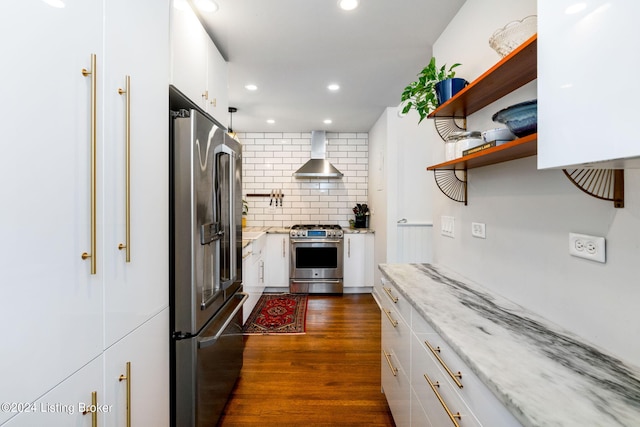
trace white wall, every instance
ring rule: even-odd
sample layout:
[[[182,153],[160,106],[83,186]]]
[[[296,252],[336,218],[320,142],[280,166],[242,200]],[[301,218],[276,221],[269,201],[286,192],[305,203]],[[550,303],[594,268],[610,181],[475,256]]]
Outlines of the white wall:
[[[615,209],[612,203],[591,198],[572,185],[559,170],[536,170],[536,156],[468,171],[468,207],[437,194],[433,195],[435,230],[439,230],[441,215],[455,216],[456,237],[451,239],[434,232],[434,262],[452,269],[562,326],[629,362],[640,366],[640,312],[637,308],[640,297],[640,286],[637,274],[640,257],[640,170],[625,170],[625,209]],[[536,0],[468,0],[434,46],[434,54],[440,63],[462,62],[458,75],[471,81],[500,59],[487,42],[493,31],[511,21],[536,13]],[[579,232],[607,238],[607,261],[604,265],[568,255],[568,232]],[[499,109],[517,102],[536,98],[536,82],[532,83],[468,118],[469,130],[482,130],[496,126],[489,117]],[[471,238],[470,222],[486,222],[486,239]],[[428,143],[439,148],[441,141],[433,131]]]
[[[247,226],[267,226],[284,227],[304,223],[338,223],[345,228],[349,226],[348,220],[355,218],[352,209],[357,203],[367,203],[368,160],[368,135],[364,133],[327,133],[327,159],[345,175],[342,179],[296,179],[292,175],[297,169],[310,159],[311,141],[311,133],[239,133],[238,137],[243,146],[243,196],[248,203]],[[246,197],[246,193],[269,194],[275,189],[281,189],[284,195],[282,207],[270,206],[270,197]]]

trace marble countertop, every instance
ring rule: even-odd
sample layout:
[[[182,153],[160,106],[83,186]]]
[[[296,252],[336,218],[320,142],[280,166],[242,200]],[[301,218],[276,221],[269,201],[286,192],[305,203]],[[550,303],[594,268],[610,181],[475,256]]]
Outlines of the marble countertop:
[[[625,427],[640,426],[640,369],[622,361],[554,324],[454,273],[429,264],[381,264],[379,268],[383,274],[448,343],[504,404],[525,426],[576,426]]]

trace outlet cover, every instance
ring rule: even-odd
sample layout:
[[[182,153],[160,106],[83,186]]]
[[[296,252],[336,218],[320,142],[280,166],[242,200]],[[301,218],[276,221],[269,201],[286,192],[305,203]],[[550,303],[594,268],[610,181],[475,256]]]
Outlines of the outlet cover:
[[[471,225],[471,232],[472,236],[479,238],[485,239],[486,237],[486,225],[487,224],[483,223],[472,222]]]
[[[455,217],[451,216],[441,216],[441,234],[446,237],[455,238]]]
[[[594,261],[604,263],[606,262],[606,254],[605,241],[604,237],[593,236],[589,235],[574,233],[569,233],[569,251],[570,255],[591,260]]]

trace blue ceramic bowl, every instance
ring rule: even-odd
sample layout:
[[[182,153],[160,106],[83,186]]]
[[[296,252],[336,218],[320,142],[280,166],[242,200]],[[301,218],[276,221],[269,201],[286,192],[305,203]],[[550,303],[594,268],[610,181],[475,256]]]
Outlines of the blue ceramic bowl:
[[[537,100],[532,100],[510,106],[496,113],[492,118],[493,121],[505,124],[514,135],[521,137],[532,134],[537,132]]]

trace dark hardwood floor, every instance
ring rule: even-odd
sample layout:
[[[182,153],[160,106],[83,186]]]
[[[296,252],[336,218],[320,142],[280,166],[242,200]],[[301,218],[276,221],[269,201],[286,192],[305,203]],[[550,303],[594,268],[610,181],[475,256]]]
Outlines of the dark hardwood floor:
[[[306,335],[245,336],[246,344],[243,369],[219,425],[224,427],[237,426],[395,426],[380,386],[381,359],[380,352],[380,311],[371,294],[346,294],[342,296],[310,295],[308,303]]]

